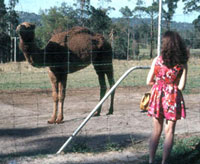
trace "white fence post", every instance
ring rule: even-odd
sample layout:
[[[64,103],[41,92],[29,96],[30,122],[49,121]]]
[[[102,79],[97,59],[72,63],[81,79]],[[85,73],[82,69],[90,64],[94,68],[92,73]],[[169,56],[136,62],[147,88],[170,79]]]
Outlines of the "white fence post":
[[[16,62],[17,60],[17,41],[18,37],[11,37],[11,52],[10,50],[11,56],[11,61],[12,61]]]

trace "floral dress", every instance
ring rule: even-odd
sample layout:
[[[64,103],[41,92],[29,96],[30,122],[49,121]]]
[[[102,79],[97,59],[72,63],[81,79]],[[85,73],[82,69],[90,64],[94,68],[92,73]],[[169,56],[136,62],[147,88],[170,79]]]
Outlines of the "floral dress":
[[[156,78],[155,79],[155,83],[152,88],[151,93],[151,97],[149,103],[148,111],[148,115],[151,116],[158,118],[162,118],[163,117],[167,119],[168,120],[176,120],[187,117],[186,116],[185,105],[183,97],[181,92],[178,88],[178,84],[182,73],[183,71],[183,66],[181,65],[177,65],[172,68],[169,68],[164,65],[163,66],[163,61],[161,56],[159,56],[155,64],[154,73]]]

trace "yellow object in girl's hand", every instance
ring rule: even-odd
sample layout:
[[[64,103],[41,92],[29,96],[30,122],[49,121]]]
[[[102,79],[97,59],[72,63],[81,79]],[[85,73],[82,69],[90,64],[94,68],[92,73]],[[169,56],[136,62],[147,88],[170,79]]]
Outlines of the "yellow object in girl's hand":
[[[140,109],[143,111],[147,111],[148,109],[149,102],[151,95],[151,93],[150,92],[146,92],[143,96],[140,103]]]

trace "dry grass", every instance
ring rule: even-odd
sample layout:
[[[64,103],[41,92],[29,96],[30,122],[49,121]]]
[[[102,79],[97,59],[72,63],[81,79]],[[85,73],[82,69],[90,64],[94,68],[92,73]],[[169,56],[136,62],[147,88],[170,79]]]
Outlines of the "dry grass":
[[[43,89],[51,87],[49,81],[47,73],[47,68],[35,68],[30,65],[26,62],[19,63],[12,63],[0,64],[0,76],[1,74],[0,82],[1,86],[0,89],[35,89],[39,88]],[[68,79],[68,88],[94,87],[98,87],[98,78],[91,64],[90,66],[73,74],[69,74]],[[188,65],[189,65],[188,80],[187,87],[185,92],[191,93],[192,92],[199,92],[200,84],[199,85],[200,77],[200,59],[196,58],[191,58]],[[153,60],[132,60],[128,61],[124,60],[113,60],[114,70],[114,74],[116,82],[123,74],[125,72],[130,68],[136,66],[150,66],[152,61]],[[146,77],[149,70],[136,70],[129,75],[120,85],[123,86],[141,86],[145,85]]]

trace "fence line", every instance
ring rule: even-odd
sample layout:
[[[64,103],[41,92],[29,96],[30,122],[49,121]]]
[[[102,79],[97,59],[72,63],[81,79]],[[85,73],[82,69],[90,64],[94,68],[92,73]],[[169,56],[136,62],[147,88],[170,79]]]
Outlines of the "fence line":
[[[64,149],[71,141],[79,132],[85,125],[98,109],[104,102],[112,93],[121,82],[123,80],[134,70],[139,69],[148,69],[151,67],[149,66],[135,66],[137,67],[133,67],[126,71],[119,79],[112,87],[105,95],[101,100],[90,113],[84,120],[80,125],[68,139],[57,152],[56,154],[60,154]]]

